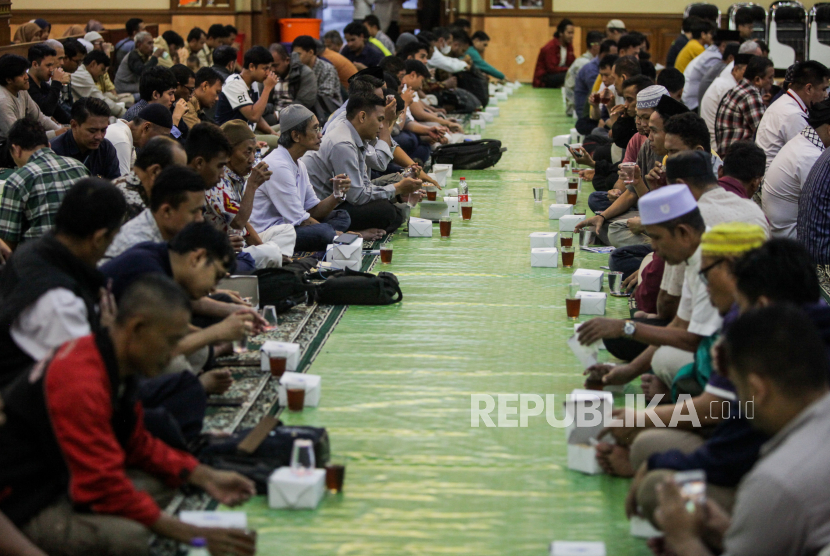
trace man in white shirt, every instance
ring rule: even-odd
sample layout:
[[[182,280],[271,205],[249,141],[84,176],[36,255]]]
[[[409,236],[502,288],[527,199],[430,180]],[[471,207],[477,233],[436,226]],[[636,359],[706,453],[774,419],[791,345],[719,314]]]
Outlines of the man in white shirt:
[[[452,51],[452,34],[447,28],[438,28],[433,31],[438,38],[433,45],[433,53],[428,62],[429,66],[434,68],[443,70],[451,74],[469,70],[473,63],[467,61],[449,56]]]
[[[736,55],[733,63],[726,66],[720,76],[714,80],[707,90],[702,99],[700,105],[700,115],[705,121],[710,134],[710,141],[711,145],[716,145],[716,140],[714,129],[718,106],[726,93],[737,86],[743,76],[749,61],[752,56],[749,54],[742,54],[740,53]]]
[[[152,138],[158,136],[169,136],[173,125],[171,111],[162,105],[153,103],[147,106],[130,122],[120,119],[108,126],[105,138],[111,142],[115,148],[117,153],[120,173],[124,175],[129,173],[135,159],[135,148],[141,148]]]
[[[322,200],[318,198],[309,179],[305,163],[300,159],[307,151],[319,151],[322,138],[319,123],[315,115],[302,105],[289,105],[280,111],[281,133],[279,147],[267,155],[264,161],[272,170],[271,177],[257,189],[254,200],[254,209],[249,222],[259,234],[275,225],[286,224],[293,225],[296,233],[295,251],[323,251],[335,236],[348,230],[351,220],[347,211],[335,209],[344,200],[351,183],[344,173],[333,178],[340,180],[340,198],[330,195]]]
[[[813,60],[795,64],[792,69],[789,90],[767,108],[759,125],[756,136],[756,142],[766,153],[766,168],[768,168],[779,151],[786,143],[801,132],[806,124],[808,109],[815,103],[827,99],[827,89],[830,84],[830,70],[819,62]]]
[[[830,143],[830,99],[815,104],[810,108],[806,126],[801,132],[787,142],[774,158],[764,176],[762,199],[762,207],[770,223],[772,237],[797,238],[797,223],[799,203],[803,186],[813,166]]]
[[[85,56],[83,64],[72,74],[71,83],[72,92],[75,99],[91,97],[100,99],[107,103],[112,115],[117,118],[122,116],[126,113],[125,103],[117,102],[105,95],[97,86],[97,82],[101,76],[105,74],[110,63],[110,56],[99,50],[93,50]]]

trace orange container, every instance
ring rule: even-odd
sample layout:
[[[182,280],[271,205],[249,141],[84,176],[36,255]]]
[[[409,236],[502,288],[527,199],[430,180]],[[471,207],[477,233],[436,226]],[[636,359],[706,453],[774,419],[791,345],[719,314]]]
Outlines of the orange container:
[[[288,19],[282,19],[278,20],[280,28],[280,42],[285,43],[292,43],[298,36],[308,35],[314,38],[319,38],[322,20],[318,19],[304,18],[292,18]]]

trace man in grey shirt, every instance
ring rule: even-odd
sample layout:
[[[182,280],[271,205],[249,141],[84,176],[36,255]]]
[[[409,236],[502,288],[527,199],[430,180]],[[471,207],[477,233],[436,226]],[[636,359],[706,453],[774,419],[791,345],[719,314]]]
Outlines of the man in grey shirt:
[[[828,354],[826,345],[808,316],[793,306],[778,304],[745,313],[730,327],[719,353],[718,361],[736,387],[741,406],[752,426],[772,437],[761,449],[760,459],[739,485],[736,501],[731,518],[710,499],[690,513],[677,486],[670,482],[663,483],[660,493],[660,505],[655,516],[669,546],[679,556],[706,555],[721,553],[731,556],[791,556],[814,555],[830,544],[830,499],[827,495],[827,486],[830,482],[830,443],[830,396],[828,392]]]
[[[370,180],[366,160],[367,143],[379,136],[383,139],[390,132],[385,125],[385,102],[373,93],[352,96],[347,103],[346,120],[331,127],[324,137],[319,151],[309,151],[302,158],[315,192],[322,201],[333,193],[331,177],[345,173],[351,179],[351,186],[346,195],[346,201],[339,207],[349,213],[351,220],[351,228],[360,231],[367,231],[371,239],[377,239],[385,233],[393,233],[403,222],[402,212],[394,203],[398,201],[406,202],[410,194],[420,190],[423,181],[406,177],[399,182],[381,186],[373,185]]]

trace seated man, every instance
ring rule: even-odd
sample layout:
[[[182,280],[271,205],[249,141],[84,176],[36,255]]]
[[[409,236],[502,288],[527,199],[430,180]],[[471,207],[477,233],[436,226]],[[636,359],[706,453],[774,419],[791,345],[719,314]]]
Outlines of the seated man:
[[[718,106],[714,126],[714,131],[717,141],[715,148],[720,155],[725,154],[731,144],[740,140],[752,140],[762,119],[765,109],[762,96],[770,89],[774,75],[773,62],[767,58],[755,56],[748,63],[742,79],[735,88],[726,93]]]
[[[107,296],[103,294],[104,279],[95,269],[100,258],[118,232],[126,210],[126,203],[115,188],[103,180],[82,178],[67,192],[55,218],[55,230],[19,248],[5,267],[0,284],[0,323],[0,342],[4,356],[0,361],[0,386],[5,387],[27,368],[70,339],[82,337],[100,329],[102,319],[107,326],[114,317],[115,307],[109,305]]]
[[[149,242],[158,243],[171,241],[183,228],[192,222],[204,222],[203,210],[205,206],[204,185],[200,175],[185,166],[172,166],[160,172],[153,186],[150,205],[136,217],[128,221],[115,237],[102,260],[103,264],[140,243]]]
[[[564,83],[566,72],[575,59],[573,50],[574,24],[568,19],[563,19],[559,23],[552,39],[541,48],[537,60],[533,77],[533,87],[561,88]]]
[[[321,141],[319,122],[312,112],[302,106],[292,105],[283,109],[280,115],[281,127],[280,147],[266,156],[264,161],[272,172],[270,178],[257,189],[250,223],[260,235],[276,225],[287,224],[293,226],[296,233],[295,251],[301,252],[314,251],[324,251],[336,235],[348,230],[351,220],[347,212],[336,208],[342,199],[331,195],[321,201],[316,196],[304,163],[300,158],[307,152],[319,150]],[[342,180],[340,190],[347,193],[350,183],[346,175],[332,176]]]
[[[44,114],[28,93],[30,81],[28,73],[29,63],[24,57],[13,54],[4,54],[0,59],[0,136],[8,136],[13,125],[18,121],[24,118],[36,120],[46,130],[48,138],[52,138],[67,130]]]
[[[576,112],[574,103],[575,99],[575,89],[577,77],[581,69],[593,60],[600,61],[596,58],[600,54],[601,44],[604,38],[604,33],[597,31],[590,31],[586,39],[588,47],[585,53],[573,62],[566,73],[566,77],[563,86],[565,92],[566,106],[566,113],[570,115],[576,113],[578,118],[580,116],[584,105],[585,96],[581,100],[580,110]]]
[[[752,55],[738,52],[731,63],[726,65],[722,71],[713,81],[701,99],[699,113],[704,119],[710,132],[710,145],[716,145],[715,124],[718,108],[723,97],[740,82]]]
[[[723,348],[726,369],[737,390],[740,403],[753,402],[754,417],[749,423],[774,440],[766,444],[763,457],[744,478],[738,489],[735,506],[730,517],[713,501],[707,501],[690,512],[677,486],[668,481],[663,483],[658,495],[657,524],[664,530],[666,546],[680,556],[722,553],[734,556],[769,556],[794,553],[817,554],[830,543],[830,513],[817,486],[830,479],[824,445],[816,440],[830,433],[830,398],[828,394],[828,359],[821,337],[802,311],[791,307],[774,305],[744,314],[728,331]],[[719,548],[715,552],[704,542],[703,537]]]
[[[60,105],[60,99],[63,85],[70,83],[70,75],[64,72],[58,64],[56,50],[45,44],[36,44],[29,48],[28,59],[31,65],[28,73],[30,82],[28,93],[45,115],[64,125],[69,125],[69,116]]]
[[[490,37],[483,31],[476,31],[471,38],[472,43],[465,53],[473,60],[473,65],[485,74],[501,81],[505,81],[505,75],[494,67],[485,61],[483,56],[489,44]],[[589,48],[594,45],[589,43]]]
[[[181,139],[184,134],[179,128],[184,114],[187,110],[187,103],[176,103],[175,92],[178,86],[178,81],[170,68],[160,67],[147,68],[141,77],[140,84],[141,99],[136,102],[125,114],[123,119],[128,122],[134,119],[149,105],[156,104],[162,106],[172,113],[172,126],[170,134],[176,139]]]
[[[109,124],[110,110],[106,103],[98,98],[86,97],[76,101],[73,105],[71,116],[71,131],[53,139],[50,145],[55,153],[61,156],[72,158],[83,164],[92,176],[97,176],[111,180],[120,176],[118,157],[114,145],[104,137]]]
[[[353,96],[347,104],[346,121],[335,125],[325,134],[319,151],[309,151],[302,158],[318,198],[325,199],[333,193],[331,178],[345,173],[351,181],[351,187],[346,195],[346,201],[340,206],[351,216],[351,228],[365,233],[364,239],[378,239],[386,233],[393,233],[403,222],[402,212],[394,203],[398,195],[404,198],[421,188],[421,180],[406,178],[397,183],[380,186],[372,185],[366,164],[366,143],[378,137],[388,142],[391,138],[388,127],[383,125],[385,102],[373,94]]]
[[[0,200],[0,238],[13,250],[22,242],[39,238],[49,232],[55,224],[55,218],[64,196],[77,181],[89,175],[87,168],[75,159],[59,156],[50,148],[45,130],[39,122],[24,118],[16,122],[8,134],[9,149],[10,155],[18,167],[6,180]]]
[[[741,46],[738,42],[728,42],[722,52],[720,59],[716,60],[704,74],[700,82],[698,90],[698,102],[700,107],[707,91],[714,81],[723,73],[725,68],[730,65],[734,65],[735,56],[739,53]]]
[[[762,208],[770,222],[772,236],[796,239],[796,229],[801,193],[808,176],[816,162],[830,143],[830,99],[813,105],[808,114],[808,125],[779,151],[763,178]]]
[[[245,52],[242,73],[229,76],[223,85],[221,93],[217,102],[215,114],[215,123],[221,125],[230,120],[241,120],[246,122],[252,131],[267,135],[275,135],[273,131],[263,118],[270,95],[279,80],[272,70],[273,56],[268,50],[261,46],[255,46]],[[258,83],[262,83],[261,91]]]
[[[136,34],[145,30],[145,23],[139,18],[132,18],[126,21],[125,28],[127,36],[116,43],[114,46],[116,60],[116,64],[120,65],[123,60],[135,47],[135,41],[134,39]]]
[[[195,89],[195,73],[184,64],[175,64],[170,68],[176,80],[177,84],[174,94],[174,113],[177,109],[181,111],[182,116],[177,126],[181,130],[181,135],[178,139],[183,142],[186,139],[189,128],[184,117],[190,108],[190,101]]]
[[[699,100],[701,96],[699,92],[702,80],[711,67],[723,67],[723,55],[728,44],[736,44],[739,39],[738,31],[716,30],[712,44],[708,45],[703,52],[689,63],[683,72],[685,85],[681,101],[693,110],[699,107]]]
[[[97,86],[107,99],[119,103],[123,103],[127,109],[135,102],[135,96],[130,93],[118,94],[107,70],[106,71],[100,75],[96,82]],[[110,43],[105,43],[101,34],[95,31],[91,31],[85,35],[84,39],[93,45],[93,50],[102,51],[110,60],[113,48]]]
[[[193,27],[188,33],[186,40],[187,44],[179,52],[179,59],[180,63],[185,63],[188,58],[192,55],[198,56],[198,54],[203,48],[206,42],[206,34],[204,30],[198,27]]]
[[[106,74],[110,63],[110,56],[99,50],[93,50],[85,56],[84,62],[71,77],[71,85],[74,99],[91,98],[99,99],[105,102],[109,108],[112,116],[121,117],[126,113],[125,103],[116,101],[104,94],[98,85],[102,76]]]
[[[161,49],[154,49],[153,38],[149,32],[143,31],[135,35],[135,47],[121,62],[116,73],[114,83],[118,93],[130,93],[135,94],[140,93],[140,79],[144,72],[149,68],[157,66],[159,59],[164,53]],[[146,101],[149,98],[142,96]]]
[[[106,139],[112,143],[117,153],[120,175],[125,175],[130,172],[136,155],[136,150],[144,147],[151,138],[159,136],[170,136],[172,125],[172,116],[169,110],[160,104],[151,104],[142,109],[136,117],[130,122],[120,119],[107,128]]]
[[[342,39],[337,31],[328,31],[325,36],[328,37],[336,36],[339,42],[338,45],[333,45],[330,40],[324,40],[324,50],[318,56],[332,63],[336,70],[342,87],[348,88],[349,84],[349,79],[359,71],[356,67],[348,58],[339,53],[342,46]]]
[[[300,62],[312,70],[317,80],[317,91],[318,97],[324,97],[331,103],[335,103],[338,107],[343,102],[341,96],[341,87],[336,70],[332,64],[324,60],[318,59],[318,41],[308,35],[297,37],[292,44],[292,56],[295,51],[299,56]]]
[[[488,80],[485,74],[475,67],[470,56],[466,53],[472,44],[469,36],[464,32],[454,27],[451,31],[452,37],[451,42],[450,57],[463,61],[468,66],[465,70],[458,72],[454,75],[457,88],[464,90],[476,97],[483,107],[487,106],[489,102]]]
[[[369,34],[367,29],[362,23],[356,22],[352,22],[344,28],[343,33],[347,44],[341,49],[340,54],[353,63],[358,70],[367,69],[365,68],[379,65],[384,56],[382,52],[373,45],[369,43]]]
[[[173,449],[148,433],[143,424],[143,407],[134,398],[138,378],[157,376],[168,362],[174,346],[188,332],[190,305],[181,288],[167,278],[152,276],[138,282],[122,298],[117,318],[111,328],[65,344],[53,355],[14,382],[4,394],[7,423],[0,431],[2,510],[32,542],[50,554],[110,553],[147,555],[152,532],[188,544],[196,537],[207,538],[213,549],[246,555],[254,552],[254,541],[242,531],[196,527],[182,522],[163,511],[148,491],[156,492],[162,505],[173,498],[167,488],[187,483],[201,488],[224,504],[237,505],[255,495],[255,484],[243,476],[202,465],[188,453]],[[127,465],[150,474],[149,479],[130,481]]]
[[[714,35],[717,29],[716,25],[711,21],[700,18],[694,18],[690,26],[691,38],[683,48],[679,52],[674,64],[675,68],[684,73],[689,63],[704,52],[707,46],[711,45],[714,39]]]
[[[276,122],[276,113],[287,105],[297,103],[313,110],[317,102],[318,91],[317,86],[317,79],[313,70],[301,62],[299,53],[289,55],[282,45],[275,43],[269,49],[273,58],[272,70],[279,79],[271,94],[271,101],[274,107],[274,114]]]
[[[61,67],[64,72],[71,75],[75,73],[82,63],[87,53],[86,47],[80,43],[77,39],[71,38],[66,38],[63,43],[63,49],[64,55],[61,61]],[[60,103],[65,113],[71,112],[71,107],[75,99],[70,86],[69,89],[64,88],[60,98]]]
[[[396,50],[395,45],[391,38],[383,32],[379,18],[376,15],[372,14],[364,18],[363,23],[369,34],[370,38],[370,42],[381,50],[385,56],[390,56],[395,54]]]
[[[222,76],[223,82],[226,81],[229,76],[234,73],[234,69],[236,65],[237,57],[237,51],[234,47],[222,45],[217,47],[213,52],[213,64],[211,68]]]
[[[212,122],[214,118],[209,118],[206,112],[214,107],[221,93],[223,84],[223,80],[219,74],[211,68],[201,68],[195,73],[194,82],[194,88],[188,104],[188,109],[183,116],[183,120],[188,127],[191,128],[199,123],[208,121]]]
[[[249,127],[239,120],[232,120],[222,125],[221,132],[225,136],[228,147],[227,163],[219,180],[212,188],[206,189],[207,205],[206,220],[223,233],[243,237],[247,245],[242,251],[252,256],[257,269],[282,266],[283,256],[289,257],[293,254],[296,235],[292,227],[287,225],[276,225],[257,233],[249,223],[257,189],[273,175],[267,164],[262,162],[255,166],[256,139]],[[195,147],[188,145],[189,152],[194,152]]]
[[[764,151],[752,141],[739,141],[732,145],[720,169],[718,183],[724,190],[731,192],[745,199],[751,199],[759,189],[764,178],[764,172],[759,163],[764,160]]]
[[[125,221],[130,221],[150,206],[150,196],[156,179],[162,170],[174,165],[187,166],[187,156],[181,144],[163,135],[149,140],[136,158],[132,171],[114,180],[113,184],[121,191],[127,203],[127,212]]]
[[[685,92],[686,80],[683,73],[679,72],[676,68],[666,68],[658,75],[656,83],[666,88],[673,99],[680,101]]]

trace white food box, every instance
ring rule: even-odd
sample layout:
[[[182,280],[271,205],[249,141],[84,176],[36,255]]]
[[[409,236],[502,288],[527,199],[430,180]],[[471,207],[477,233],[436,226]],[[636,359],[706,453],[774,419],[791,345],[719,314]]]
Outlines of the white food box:
[[[438,168],[437,165],[433,167],[433,173],[429,174],[432,177],[434,174],[434,178],[442,188],[446,186],[447,178],[448,178],[449,168],[446,167]]]
[[[554,194],[554,199],[557,204],[567,204],[567,190],[563,189],[559,189],[552,191]]]
[[[581,291],[577,293],[577,297],[581,299],[580,306],[580,315],[604,315],[607,297],[605,293],[601,292],[591,292]]]
[[[555,178],[564,179],[567,185],[567,179],[565,175],[565,167],[550,167],[546,169],[546,178],[549,179]]]
[[[574,232],[575,226],[586,218],[585,215],[574,215],[571,214],[560,217],[559,222],[559,232]]]
[[[657,529],[645,518],[638,516],[632,516],[630,523],[630,533],[632,537],[647,539],[658,537],[663,537],[663,532]]]
[[[558,233],[554,232],[534,232],[529,235],[530,239],[530,248],[539,248],[556,247],[556,242]]]
[[[597,408],[604,417],[590,424],[582,423],[578,427],[576,422],[572,422],[565,430],[568,446],[567,445],[568,468],[586,474],[593,475],[605,473],[596,461],[596,451],[591,441],[596,439],[605,426],[605,417],[610,417],[613,406],[613,396],[610,392],[576,389],[566,398],[565,405],[566,416],[578,417],[581,413],[580,407]]]
[[[606,548],[604,542],[563,541],[553,541],[550,546],[550,556],[606,556]]]
[[[447,203],[442,200],[440,201],[422,201],[419,203],[420,209],[420,218],[433,221],[437,221],[442,217],[449,217],[449,207]]]
[[[550,157],[549,161],[549,167],[552,168],[557,168],[561,167],[561,161],[563,157]]]
[[[476,119],[472,119],[470,122],[471,127],[474,128],[480,128],[480,130],[484,130],[486,127],[486,122],[487,121],[482,118],[478,118]]]
[[[488,83],[488,95],[495,95],[496,91],[497,93],[497,88],[495,84],[493,83]]]
[[[558,267],[558,251],[556,248],[548,247],[542,248],[531,248],[531,267],[544,267],[553,268]]]
[[[349,244],[331,243],[326,252],[326,261],[331,262],[335,260],[346,261],[362,261],[363,238],[360,237]]]
[[[604,272],[598,270],[578,269],[572,275],[572,283],[578,283],[581,291],[596,292],[601,292],[603,288],[603,284]]]
[[[568,442],[567,449],[568,469],[573,470],[588,475],[595,475],[604,474],[604,471],[596,459],[596,450],[591,444],[572,444]]]
[[[607,349],[604,344],[604,340],[599,340],[595,343],[597,344],[599,349],[602,350],[607,350]],[[575,323],[574,326],[574,332],[578,337],[578,332],[579,328],[585,323]],[[613,390],[610,390],[608,386],[607,386],[603,389],[613,393]],[[622,390],[619,391],[622,392]]]
[[[570,139],[569,144],[578,143],[579,135],[579,134],[576,128],[571,128],[570,131]]]
[[[432,170],[438,175],[442,170],[447,169],[446,176],[448,179],[452,177],[453,164],[434,164]]]
[[[458,197],[457,195],[455,196],[447,196],[443,197],[444,202],[447,203],[449,212],[451,213],[455,213],[459,212]]]
[[[199,527],[224,528],[247,530],[248,526],[246,513],[237,511],[230,512],[204,511],[181,511],[178,515],[179,520],[187,524]]]
[[[493,113],[489,112],[480,112],[480,117],[484,119],[486,122],[490,123],[494,121],[495,116]]]
[[[554,137],[553,138],[552,143],[553,147],[560,147],[570,142],[570,135],[559,135]]]
[[[498,101],[504,101],[508,100],[508,96],[506,92],[496,92],[495,97]]]
[[[321,394],[321,377],[317,375],[291,372],[285,372],[280,378],[278,391],[279,403],[281,407],[287,407],[287,387],[298,388],[302,387],[305,391],[304,406],[313,407],[318,407]]]
[[[485,112],[493,114],[495,116],[499,116],[500,112],[500,108],[497,106],[489,106],[485,108]]]
[[[443,190],[445,195],[451,197],[458,197],[458,188],[453,188],[451,189],[445,189]]]
[[[315,509],[325,494],[325,469],[302,470],[302,473],[297,473],[289,467],[280,467],[269,476],[268,483],[268,502],[270,507],[274,509]]]
[[[423,218],[410,217],[409,222],[409,237],[432,237],[433,233],[433,224],[431,220],[421,219]]]
[[[299,363],[300,355],[300,348],[299,344],[286,342],[271,341],[267,341],[260,347],[261,357],[261,371],[270,372],[270,356],[286,356],[286,371],[296,371]]]
[[[567,178],[563,177],[554,177],[552,178],[548,178],[548,187],[549,191],[562,191],[567,192],[568,188],[568,183]]]
[[[549,219],[553,220],[557,220],[564,216],[568,215],[572,215],[573,209],[573,205],[567,204],[551,204],[549,207]]]
[[[361,261],[333,259],[329,261],[333,266],[339,269],[344,269],[348,268],[354,271],[360,272],[362,265],[362,261]]]

